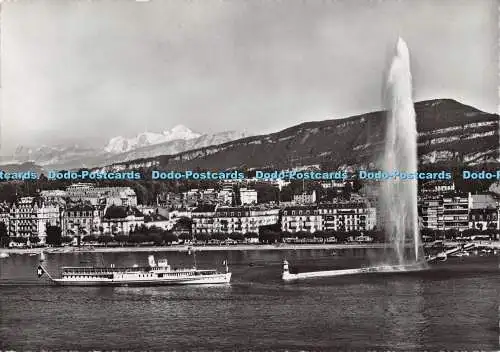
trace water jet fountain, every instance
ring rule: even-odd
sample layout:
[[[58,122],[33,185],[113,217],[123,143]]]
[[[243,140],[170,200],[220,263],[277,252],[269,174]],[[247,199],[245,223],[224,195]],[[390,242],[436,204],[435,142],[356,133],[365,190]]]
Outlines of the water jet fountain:
[[[396,256],[390,260],[385,260],[385,264],[363,268],[297,273],[290,273],[288,261],[284,261],[282,278],[286,281],[309,278],[324,277],[359,274],[363,273],[400,272],[421,270],[427,267],[418,229],[417,186],[417,179],[404,179],[398,178],[382,181],[380,196],[381,209],[381,217],[383,228],[390,237],[391,249],[394,248]],[[405,42],[399,37],[396,48],[396,53],[391,64],[387,81],[389,109],[387,123],[386,142],[382,164],[382,171],[391,174],[398,172],[408,174],[417,174],[417,141],[416,118],[412,96],[412,81],[408,48]]]
[[[417,140],[416,117],[412,95],[412,81],[408,48],[405,42],[400,37],[397,42],[396,53],[390,67],[387,83],[388,113],[385,150],[382,162],[382,170],[390,174],[396,172],[411,174],[417,173]],[[406,265],[419,262],[423,259],[423,252],[418,227],[417,192],[417,180],[395,178],[382,182],[380,196],[381,221],[385,231],[390,237],[390,242],[395,250],[396,254],[392,261],[397,265]]]

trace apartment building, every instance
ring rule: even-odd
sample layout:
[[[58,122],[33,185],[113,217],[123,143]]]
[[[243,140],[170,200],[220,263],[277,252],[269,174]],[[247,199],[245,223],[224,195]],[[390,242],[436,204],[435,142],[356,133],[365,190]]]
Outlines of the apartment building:
[[[442,197],[431,196],[429,197],[421,197],[419,206],[421,210],[422,227],[436,230],[440,229],[444,229],[443,215],[444,213],[443,201]]]
[[[101,219],[103,219],[105,207],[102,205],[93,205],[89,203],[81,203],[68,206],[64,214],[64,228],[69,236],[76,235],[84,235],[100,233],[101,227]]]
[[[325,231],[362,231],[373,230],[377,224],[376,208],[369,205],[363,202],[339,202],[337,203],[325,203],[318,206],[319,213],[322,218],[322,229]]]
[[[207,233],[211,234],[216,232],[216,220],[215,211],[217,206],[213,204],[206,204],[200,206],[193,210],[191,214],[192,224],[192,231],[194,234],[199,233]]]
[[[45,202],[40,198],[30,197],[22,197],[10,207],[9,219],[9,235],[12,237],[21,237],[28,238],[34,236],[38,236],[41,244],[46,243],[46,232],[48,226],[63,226],[62,216],[63,212],[61,207],[57,204]]]
[[[321,214],[317,206],[290,206],[283,209],[281,220],[281,229],[285,232],[299,232],[303,231],[312,233],[323,230],[323,223]]]
[[[193,228],[193,233],[258,233],[261,226],[277,224],[279,219],[279,209],[256,207],[233,207],[210,205],[204,205],[199,207],[192,212]]]
[[[137,208],[128,206],[115,206],[113,205],[106,208],[105,214],[102,220],[102,224],[103,232],[109,234],[128,234],[136,228],[141,227],[144,223],[144,216]]]
[[[239,207],[218,207],[215,212],[215,232],[228,233],[258,233],[261,226],[265,226],[277,224],[279,219],[279,209],[270,209],[255,207],[250,207],[243,206]]]
[[[453,192],[430,192],[425,194],[421,197],[419,202],[420,212],[422,219],[422,227],[439,230],[455,230],[462,231],[469,228],[469,224],[470,194],[464,194]]]
[[[469,228],[469,195],[463,194],[454,193],[452,194],[448,194],[443,196],[443,221],[445,230],[449,229],[453,229],[461,231],[465,230]]]
[[[285,207],[283,210],[283,214],[281,219],[282,231],[292,232],[307,231],[305,232],[328,231],[354,231],[352,230],[362,231],[371,230],[375,228],[377,221],[375,207],[372,207],[365,203],[359,202],[340,202],[336,203],[323,203],[318,205]]]

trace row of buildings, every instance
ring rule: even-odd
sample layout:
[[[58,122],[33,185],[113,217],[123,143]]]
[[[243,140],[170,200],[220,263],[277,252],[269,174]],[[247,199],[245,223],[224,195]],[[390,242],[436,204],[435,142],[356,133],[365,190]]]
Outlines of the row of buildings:
[[[262,226],[274,225],[278,224],[281,231],[292,232],[342,231],[361,230],[372,230],[376,224],[376,209],[362,202],[344,202],[340,203],[333,203],[313,205],[300,205],[281,208],[263,207],[222,207],[211,205],[202,206],[193,210],[191,216],[193,222],[192,229],[193,233],[258,233]]]
[[[292,201],[278,204],[259,204],[257,191],[245,187],[235,193],[232,188],[224,187],[220,190],[192,190],[177,195],[180,202],[176,201],[172,193],[167,194],[172,204],[166,204],[159,201],[156,206],[147,207],[139,204],[134,190],[128,187],[97,187],[91,184],[78,183],[70,186],[63,190],[42,190],[37,197],[22,197],[13,204],[0,204],[0,221],[6,225],[9,236],[26,238],[37,236],[44,244],[48,226],[59,226],[64,236],[77,236],[128,233],[139,227],[154,226],[172,231],[179,218],[186,217],[192,219],[191,233],[259,233],[260,227],[273,225],[285,232],[350,231],[366,231],[374,229],[379,221],[376,202],[352,194],[350,201],[319,202],[315,193],[295,195]],[[498,201],[489,194],[461,194],[454,189],[454,185],[440,186],[424,190],[419,197],[420,227],[437,230],[500,229],[500,209]],[[240,205],[234,206],[234,197],[238,197]]]
[[[128,187],[96,187],[91,184],[80,183],[69,186],[66,190],[49,190],[41,191],[37,197],[21,197],[11,205],[4,203],[0,205],[0,221],[5,224],[9,236],[15,238],[28,238],[36,236],[44,244],[48,226],[60,226],[63,235],[70,236],[82,236],[89,234],[127,232],[134,227],[144,223],[144,215],[138,210],[137,197],[134,190]]]
[[[485,230],[490,229],[500,229],[500,206],[498,200],[489,194],[465,194],[456,191],[453,182],[449,185],[438,185],[433,188],[425,190],[419,198],[419,209],[421,221],[421,227],[436,230],[454,230],[463,231],[469,229]]]

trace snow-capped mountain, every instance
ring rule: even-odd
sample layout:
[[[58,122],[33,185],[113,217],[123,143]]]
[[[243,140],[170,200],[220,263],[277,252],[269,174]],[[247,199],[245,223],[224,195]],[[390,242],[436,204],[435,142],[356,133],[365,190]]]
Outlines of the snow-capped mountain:
[[[187,151],[225,143],[240,139],[247,137],[243,132],[227,131],[213,134],[205,134],[196,138],[186,139],[178,139],[134,149],[120,154],[114,154],[108,158],[105,164],[111,164],[119,162],[123,162],[136,159],[154,157],[162,155],[172,155]]]
[[[146,132],[141,133],[132,138],[127,138],[120,136],[112,138],[104,149],[105,152],[117,154],[128,152],[136,149],[158,144],[179,140],[183,140],[185,141],[197,138],[201,136],[201,134],[193,132],[188,128],[182,125],[178,125],[173,128],[162,133]]]
[[[231,131],[209,134],[199,134],[184,126],[177,126],[172,129],[161,133],[143,132],[132,138],[114,137],[104,146],[84,146],[80,145],[46,146],[46,145],[35,147],[19,146],[13,154],[0,156],[0,164],[20,164],[28,162],[53,169],[67,169],[90,168],[141,158],[155,157],[161,155],[171,155],[190,150],[224,143],[246,137],[245,133]]]

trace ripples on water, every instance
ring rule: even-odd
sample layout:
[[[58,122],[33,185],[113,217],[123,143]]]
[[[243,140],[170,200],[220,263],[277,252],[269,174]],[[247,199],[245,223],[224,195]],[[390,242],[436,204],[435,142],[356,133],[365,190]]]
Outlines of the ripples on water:
[[[141,287],[59,287],[42,284],[35,276],[37,257],[14,255],[0,262],[0,349],[33,350],[89,349],[168,350],[313,350],[494,350],[498,348],[498,259],[494,257],[453,258],[422,272],[360,275],[318,279],[284,284],[280,277],[283,256],[305,270],[357,267],[367,263],[365,258],[375,255],[358,250],[345,251],[334,257],[329,250],[201,252],[196,256],[200,267],[212,267],[228,257],[234,277],[232,285],[212,286]],[[48,256],[46,265],[51,273],[66,265],[99,265],[103,262],[127,265],[146,262],[148,253],[75,253]],[[183,253],[167,253],[171,264],[179,266],[192,266],[192,259]]]

